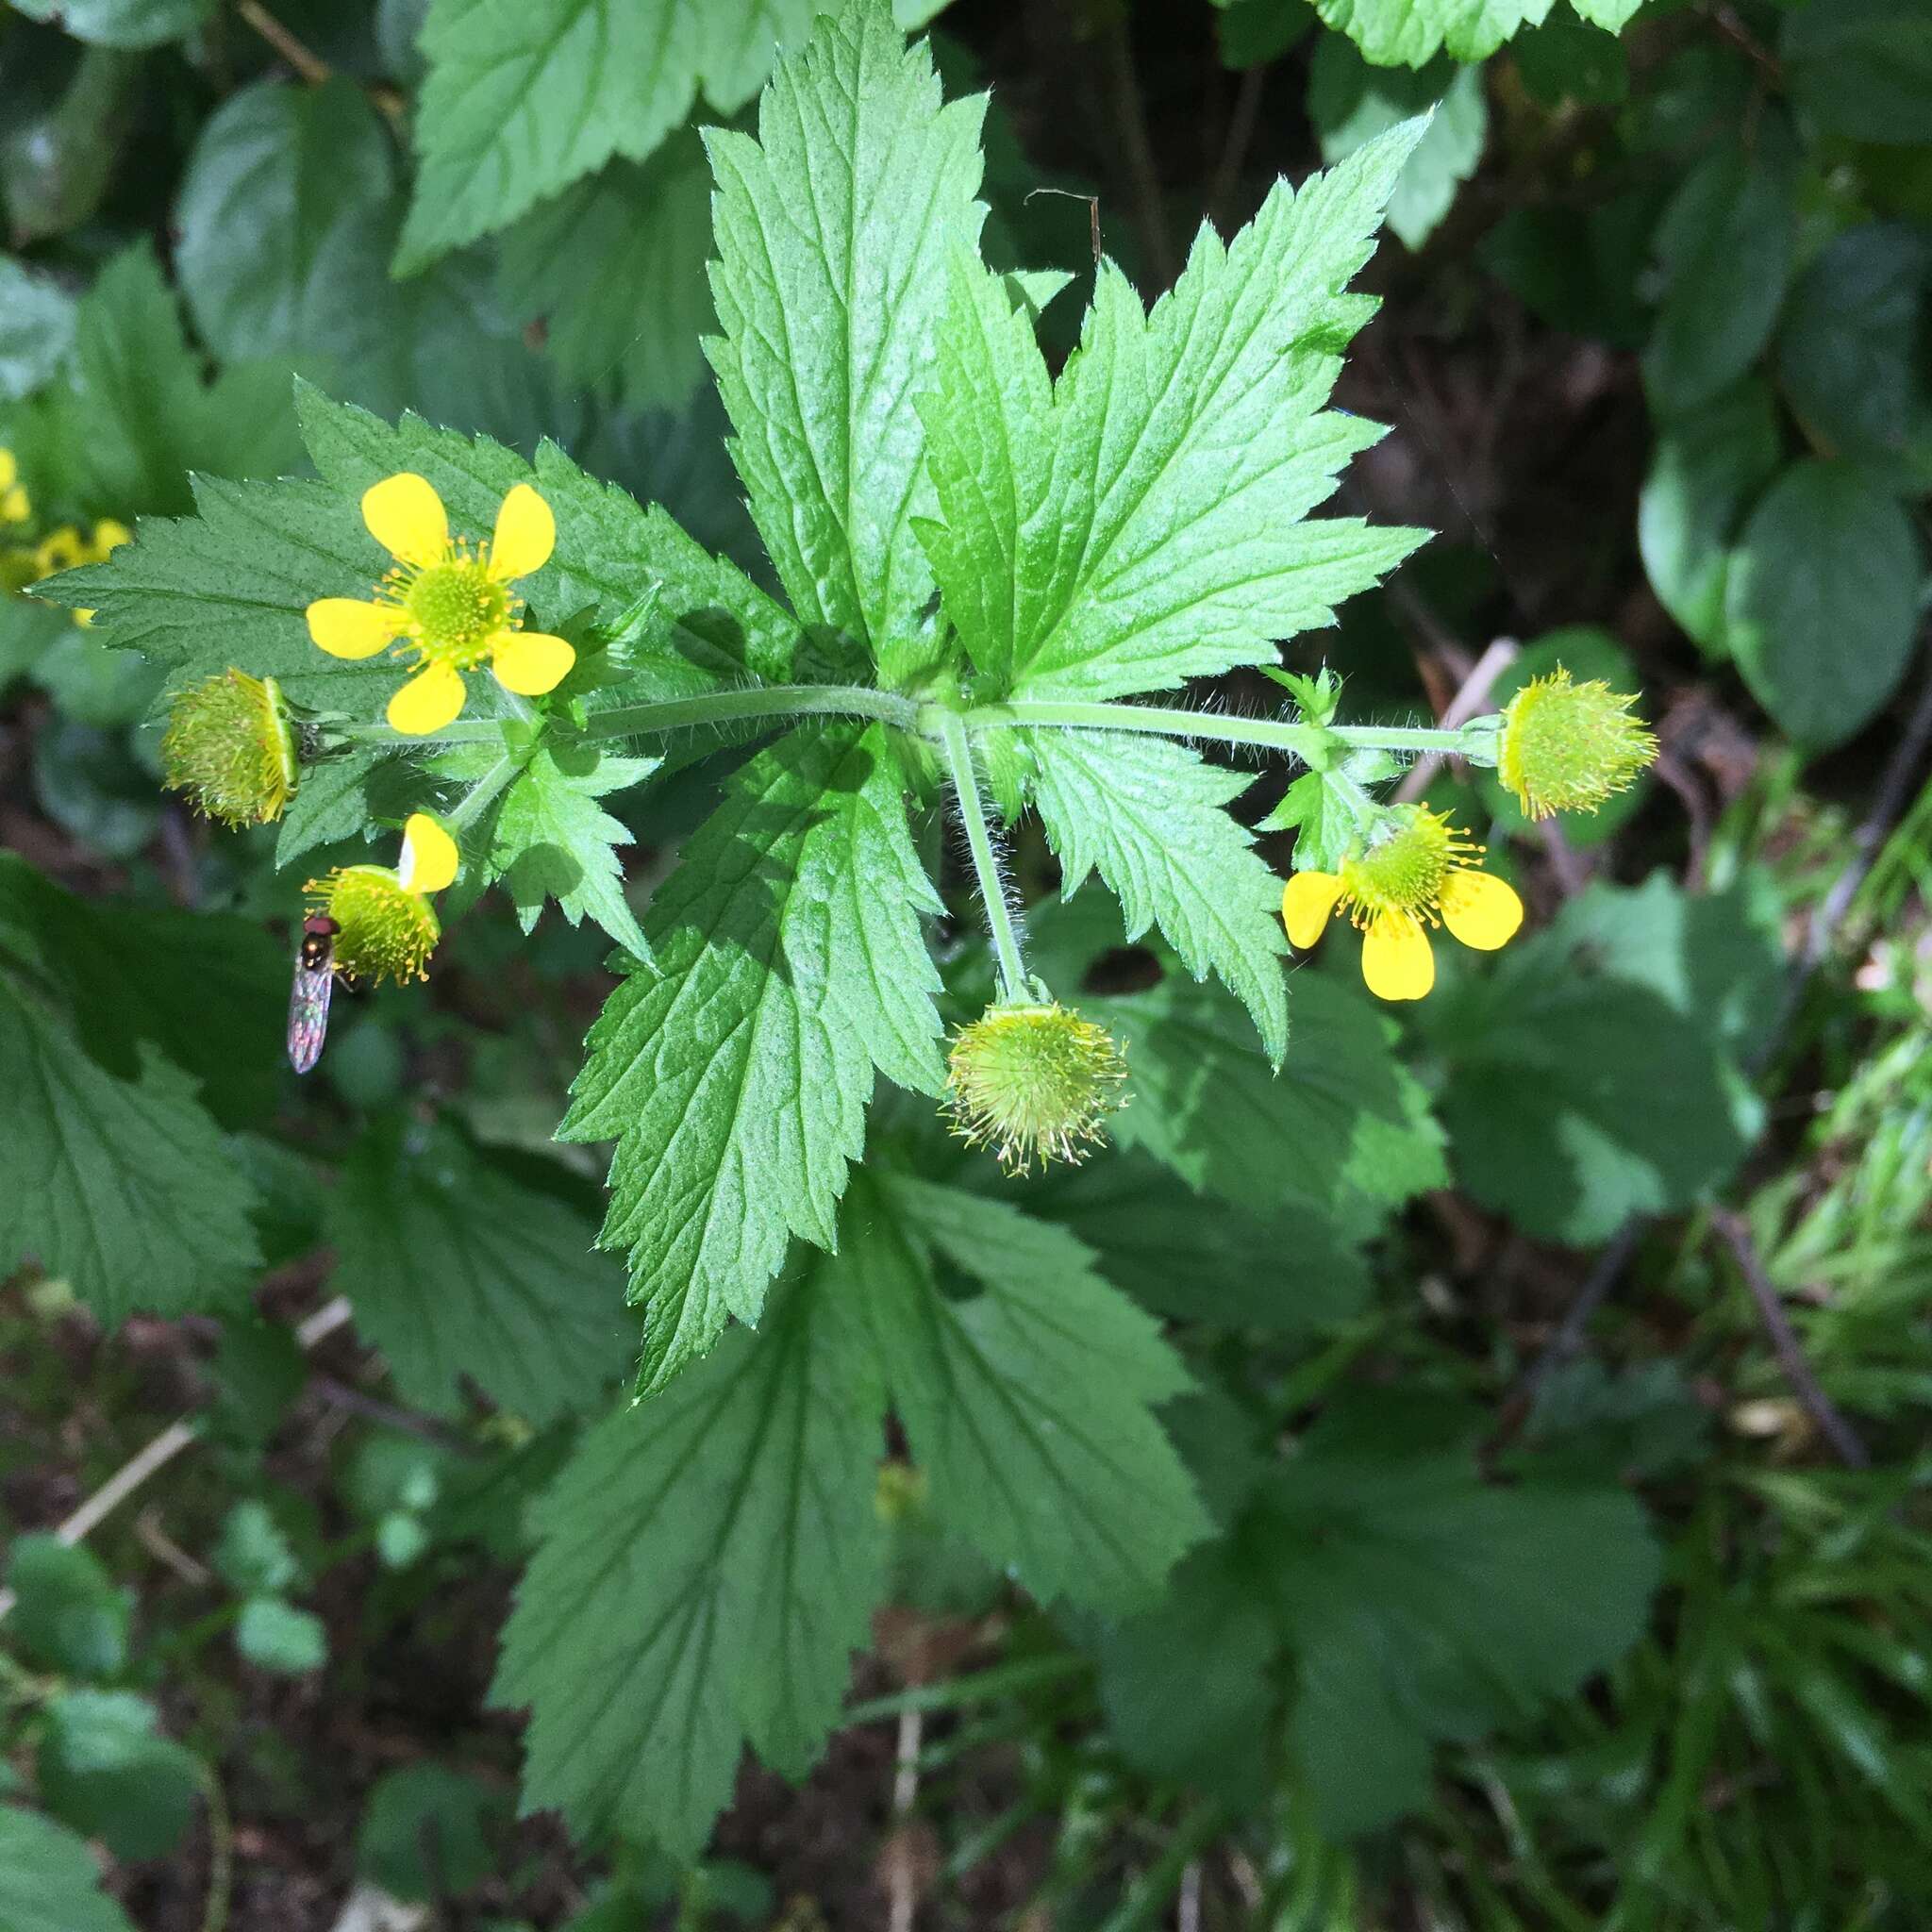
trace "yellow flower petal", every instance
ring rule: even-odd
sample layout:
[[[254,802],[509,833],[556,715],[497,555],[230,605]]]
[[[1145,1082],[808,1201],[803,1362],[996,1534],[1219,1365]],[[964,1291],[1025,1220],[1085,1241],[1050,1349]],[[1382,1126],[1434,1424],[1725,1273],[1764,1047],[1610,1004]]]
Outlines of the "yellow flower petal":
[[[498,512],[489,560],[491,576],[501,582],[508,582],[537,571],[549,559],[555,545],[556,528],[553,513],[539,492],[529,485],[520,483],[508,493]]]
[[[457,841],[433,816],[419,811],[406,821],[401,858],[396,872],[404,887],[422,895],[441,891],[454,881],[460,864]]]
[[[92,550],[94,560],[105,560],[111,551],[132,541],[132,533],[127,526],[114,519],[103,519],[94,527]]]
[[[566,641],[549,634],[518,631],[502,633],[492,645],[492,670],[499,682],[510,691],[525,696],[542,695],[554,689],[569,672],[575,662],[575,651]]]
[[[391,727],[405,735],[421,736],[436,732],[453,721],[461,712],[466,694],[462,677],[451,665],[434,663],[405,684],[392,697],[386,711]]]
[[[1451,935],[1469,947],[1484,951],[1499,949],[1516,934],[1524,920],[1524,907],[1516,891],[1501,878],[1476,870],[1454,870],[1444,881],[1441,896],[1441,913]]]
[[[0,447],[0,492],[11,489],[17,481],[18,475],[17,460],[11,449]]]
[[[1316,871],[1300,871],[1291,875],[1283,889],[1282,915],[1288,938],[1295,947],[1305,950],[1313,946],[1320,938],[1341,894],[1342,883],[1339,875]]]
[[[397,635],[392,608],[364,599],[325,598],[308,604],[306,614],[311,641],[327,654],[342,658],[357,659],[372,657],[390,645]]]
[[[438,492],[426,479],[412,473],[401,473],[373,486],[362,496],[363,517],[372,535],[400,561],[424,565],[439,561],[449,548],[448,520]]]
[[[1381,999],[1391,1001],[1416,1000],[1427,995],[1435,977],[1431,946],[1424,928],[1411,915],[1391,911],[1376,918],[1365,934],[1362,954],[1363,976],[1370,991]]]
[[[0,522],[24,522],[27,520],[31,508],[29,495],[25,488],[17,485],[0,491]]]

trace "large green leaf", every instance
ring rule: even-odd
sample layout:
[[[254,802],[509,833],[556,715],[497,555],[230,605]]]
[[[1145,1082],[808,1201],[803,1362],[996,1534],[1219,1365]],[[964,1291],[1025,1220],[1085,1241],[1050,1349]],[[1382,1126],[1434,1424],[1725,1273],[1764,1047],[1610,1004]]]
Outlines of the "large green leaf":
[[[782,64],[760,100],[758,136],[712,130],[707,141],[718,184],[714,206],[718,258],[712,276],[722,332],[708,346],[737,433],[731,448],[772,560],[799,617],[865,642],[890,683],[917,662],[916,634],[933,582],[912,524],[932,503],[914,394],[929,369],[945,291],[940,264],[978,237],[982,100],[943,104],[926,46],[907,47],[883,4],[856,4],[819,23],[805,52]]]
[[[1660,1557],[1636,1501],[1619,1491],[1520,1482],[1507,1490],[1483,1483],[1466,1444],[1407,1442],[1380,1402],[1365,1396],[1324,1417],[1273,1480],[1264,1504],[1278,1610],[1293,1649],[1296,1688],[1288,1738],[1316,1815],[1330,1831],[1367,1830],[1426,1802],[1431,1741],[1475,1739],[1505,1721],[1523,1718],[1610,1662],[1641,1635],[1661,1572]]]
[[[1692,902],[1666,879],[1635,891],[1594,886],[1544,932],[1507,950],[1491,973],[1441,990],[1419,1018],[1450,1065],[1441,1105],[1458,1180],[1476,1198],[1507,1213],[1530,1233],[1580,1245],[1607,1239],[1630,1214],[1682,1209],[1727,1175],[1744,1153],[1761,1117],[1736,1063],[1771,996],[1779,967],[1774,911],[1756,891]]]
[[[1524,25],[1538,25],[1550,15],[1553,0],[1314,0],[1315,10],[1327,25],[1350,36],[1369,60],[1378,65],[1421,67],[1444,48],[1459,61],[1483,60]],[[1637,12],[1641,0],[1571,0],[1577,15],[1615,33]]]
[[[1924,553],[1910,518],[1878,479],[1851,463],[1807,460],[1791,464],[1768,491],[1743,528],[1728,569],[1725,597],[1726,634],[1738,665],[1753,692],[1784,730],[1809,747],[1824,749],[1844,741],[1870,721],[1894,691],[1911,654],[1924,574]]]
[[[744,1739],[779,1771],[802,1774],[836,1716],[881,1577],[883,1535],[873,1499],[884,1398],[863,1333],[847,1257],[824,1257],[780,1296],[759,1332],[736,1331],[707,1359],[646,1403],[619,1411],[588,1436],[543,1507],[541,1541],[520,1588],[492,1695],[500,1705],[530,1705],[525,1803],[559,1807],[586,1840],[615,1831],[689,1857],[729,1795]]]
[[[1277,641],[1333,621],[1333,605],[1373,583],[1413,547],[1420,534],[1307,515],[1333,491],[1340,468],[1381,433],[1358,417],[1322,409],[1341,367],[1341,351],[1375,306],[1344,287],[1368,257],[1388,196],[1424,125],[1412,122],[1373,142],[1297,192],[1279,182],[1254,221],[1226,247],[1204,226],[1178,282],[1149,314],[1120,270],[1103,263],[1079,349],[1051,385],[1027,316],[1013,308],[1002,283],[962,253],[955,258],[931,391],[922,400],[941,516],[920,524],[945,608],[992,695],[1102,697],[1175,685],[1188,677],[1275,659]]]
[[[1801,110],[1824,128],[1857,141],[1922,145],[1932,139],[1932,45],[1920,0],[1830,0],[1830,4],[1793,9],[1783,18],[1781,46],[1790,89]]]
[[[476,1146],[446,1124],[424,1128],[398,1123],[365,1133],[344,1164],[327,1210],[327,1236],[341,1257],[335,1286],[352,1299],[358,1329],[384,1353],[399,1391],[415,1406],[445,1411],[460,1404],[459,1380],[467,1377],[497,1404],[541,1424],[563,1412],[592,1407],[635,1343],[616,1269],[591,1252],[590,1221],[551,1192],[538,1191],[512,1161]]]
[[[115,1324],[138,1308],[172,1315],[235,1303],[243,1293],[259,1253],[246,1216],[252,1196],[188,1078],[145,1042],[139,1049],[137,1077],[124,1080],[103,1071],[44,1005],[40,991],[0,960],[0,1089],[26,1099],[13,1110],[7,1189],[0,1191],[0,1267],[10,1268],[30,1253],[52,1274],[64,1275],[105,1323]]]
[[[889,1387],[941,1516],[1040,1596],[1120,1607],[1149,1600],[1176,1558],[1208,1528],[1192,1483],[1152,1409],[1192,1385],[1153,1320],[1097,1276],[1089,1251],[1063,1229],[1030,1218],[1012,1206],[908,1176],[873,1173],[855,1187],[854,1221],[872,1232],[856,1257]],[[980,1291],[964,1301],[941,1293],[934,1268],[940,1260],[972,1279]]]
[[[1833,455],[1857,459],[1913,493],[1932,490],[1932,375],[1924,348],[1928,299],[1932,299],[1932,230],[1901,223],[1871,223],[1850,229],[1823,250],[1798,279],[1780,323],[1777,363],[1791,405],[1817,446]],[[1927,138],[1932,140],[1932,94],[1928,94]]]
[[[1644,359],[1645,379],[1653,399],[1666,418],[1704,404],[1742,377],[1768,340],[1790,277],[1797,233],[1798,151],[1787,124],[1768,113],[1760,117],[1754,144],[1723,146],[1693,167],[1665,209],[1655,236],[1662,295]]]
[[[921,936],[920,914],[940,905],[910,843],[897,760],[883,727],[802,726],[741,768],[720,808],[685,848],[681,868],[656,894],[644,921],[656,965],[623,981],[592,1029],[561,1138],[617,1141],[603,1243],[630,1249],[632,1297],[647,1310],[641,1388],[654,1391],[715,1341],[730,1315],[755,1322],[792,1234],[829,1248],[848,1162],[860,1153],[874,1066],[901,1085],[935,1092],[941,1082],[932,995],[939,982]]]
[[[231,476],[263,475],[291,467],[298,458],[285,368],[268,364],[237,366],[209,384],[200,358],[185,341],[177,304],[150,248],[141,243],[111,258],[77,307],[71,382],[49,390],[39,400],[69,470],[66,493],[95,515],[112,515],[130,525],[137,514],[177,512],[190,505],[189,474],[202,471]]]
[[[391,232],[388,207],[398,178],[391,139],[362,89],[340,77],[316,89],[262,82],[233,93],[205,124],[184,174],[177,209],[176,275],[202,338],[222,358],[330,353],[350,361],[367,347],[390,308],[386,261]]]
[[[683,405],[705,371],[700,340],[715,319],[706,270],[711,241],[709,173],[696,134],[680,131],[642,164],[620,160],[531,211],[503,238],[500,274],[506,300],[521,318],[543,320],[546,348],[572,385],[618,392],[630,406]]]
[[[118,1905],[100,1890],[100,1873],[84,1839],[44,1817],[12,1805],[0,1806],[0,1927],[6,1932],[135,1932]]]
[[[1774,399],[1768,384],[1755,376],[1696,408],[1663,420],[1639,503],[1638,540],[1646,573],[1658,600],[1691,638],[1712,655],[1724,655],[1724,605],[1732,542],[1753,503],[1776,472],[1781,451]]]
[[[487,536],[505,494],[519,482],[533,482],[553,508],[559,531],[554,558],[524,587],[544,622],[590,609],[614,622],[655,584],[658,591],[639,636],[625,646],[628,685],[608,697],[674,696],[791,672],[798,626],[740,571],[704,551],[659,508],[645,511],[625,491],[589,477],[553,444],[540,446],[534,466],[488,438],[468,439],[407,415],[396,426],[304,389],[299,405],[306,437],[325,482],[241,483],[197,478],[197,518],[142,524],[137,541],[101,565],[67,574],[44,587],[49,597],[96,608],[107,642],[142,650],[168,666],[173,688],[235,664],[279,678],[295,700],[364,715],[376,713],[403,674],[387,657],[354,664],[325,657],[310,641],[303,613],[318,596],[369,596],[390,560],[362,526],[359,494],[380,477],[413,469],[436,485],[459,533]]]
[[[1279,879],[1253,848],[1253,836],[1224,808],[1252,784],[1252,775],[1208,765],[1190,748],[1149,735],[1036,730],[1018,734],[1032,758],[1031,794],[1050,843],[1062,862],[1062,896],[1071,897],[1095,868],[1121,902],[1129,941],[1157,925],[1197,978],[1214,970],[1251,1011],[1271,1058],[1278,1064],[1289,1043]]]

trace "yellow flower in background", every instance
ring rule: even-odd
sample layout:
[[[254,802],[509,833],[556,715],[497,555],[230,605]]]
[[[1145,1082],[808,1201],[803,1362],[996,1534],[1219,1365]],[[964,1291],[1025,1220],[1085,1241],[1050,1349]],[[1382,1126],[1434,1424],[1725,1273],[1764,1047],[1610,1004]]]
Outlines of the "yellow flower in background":
[[[387,722],[398,732],[420,737],[440,730],[458,715],[466,699],[463,675],[486,663],[505,689],[530,697],[552,691],[574,665],[575,651],[561,638],[520,629],[522,604],[508,586],[543,567],[555,545],[555,518],[537,490],[516,485],[500,506],[491,540],[472,547],[467,539],[452,538],[444,507],[433,486],[423,476],[404,472],[375,485],[362,497],[362,515],[371,533],[397,561],[369,600],[334,597],[312,601],[306,611],[310,637],[321,649],[340,658],[362,659],[392,647],[398,655],[413,654],[419,670],[388,704]]]
[[[92,538],[83,536],[77,525],[62,525],[48,534],[34,548],[28,583],[37,582],[65,571],[106,560],[110,552],[132,540],[132,534],[124,524],[110,518],[96,523]],[[95,613],[92,608],[75,608],[72,613],[75,623],[84,627],[91,626]]]
[[[333,942],[334,964],[347,978],[377,981],[390,975],[399,984],[426,977],[426,960],[440,937],[440,924],[428,897],[452,883],[459,868],[458,847],[450,834],[433,816],[419,811],[407,820],[399,863],[393,870],[370,864],[338,868],[322,879],[307,882],[312,910],[326,914],[338,926]]]
[[[1516,692],[1504,712],[1498,749],[1498,774],[1526,816],[1538,820],[1559,810],[1592,810],[1624,789],[1657,757],[1657,739],[1633,713],[1635,697],[1614,692],[1603,679],[1577,684],[1560,665],[1549,675],[1530,680]]]
[[[1481,857],[1483,848],[1451,826],[1447,816],[1415,806],[1394,808],[1383,814],[1361,849],[1345,859],[1339,873],[1298,871],[1283,888],[1282,915],[1288,938],[1299,950],[1312,947],[1339,908],[1364,932],[1362,969],[1367,987],[1379,997],[1391,1001],[1422,999],[1434,985],[1435,968],[1427,927],[1441,923],[1461,943],[1485,952],[1502,947],[1519,930],[1524,915],[1521,900],[1509,884],[1465,862]]]
[[[10,449],[0,445],[0,525],[25,522],[32,512],[28,491],[20,484],[17,459]]]

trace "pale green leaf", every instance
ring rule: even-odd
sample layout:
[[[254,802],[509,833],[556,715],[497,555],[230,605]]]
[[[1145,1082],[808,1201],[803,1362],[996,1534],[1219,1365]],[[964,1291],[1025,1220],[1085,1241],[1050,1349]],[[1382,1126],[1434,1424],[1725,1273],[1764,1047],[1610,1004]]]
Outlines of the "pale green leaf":
[[[1441,56],[1422,71],[1371,67],[1344,36],[1330,34],[1320,39],[1309,71],[1308,112],[1319,137],[1324,161],[1333,164],[1378,135],[1423,112],[1430,115],[1427,127],[1401,169],[1388,202],[1387,225],[1410,249],[1419,249],[1450,210],[1458,188],[1479,165],[1487,135],[1488,114],[1480,68],[1457,66]]]
[[[1316,11],[1325,25],[1351,37],[1369,61],[1384,66],[1422,66],[1444,48],[1459,61],[1482,60],[1525,25],[1536,25],[1547,17],[1554,0],[1313,0]],[[1598,6],[1627,4],[1627,0],[1595,0]]]
[[[572,926],[588,915],[616,942],[641,960],[649,959],[648,948],[623,891],[623,868],[613,849],[633,842],[628,827],[597,806],[599,797],[638,786],[658,767],[659,759],[615,758],[592,745],[560,746],[547,743],[538,749],[504,796],[491,824],[488,866],[508,889],[523,930],[531,931],[545,899],[554,899]]]
[[[30,18],[51,22],[80,40],[115,48],[137,49],[155,47],[188,36],[213,13],[217,0],[16,0],[18,11]]]
[[[235,1639],[238,1654],[256,1668],[283,1675],[299,1676],[320,1670],[328,1658],[326,1628],[318,1617],[272,1597],[257,1597],[244,1603],[236,1623]]]
[[[657,966],[625,978],[592,1029],[561,1138],[617,1141],[603,1243],[631,1250],[632,1298],[647,1310],[641,1387],[652,1391],[714,1342],[731,1314],[754,1322],[792,1234],[829,1247],[848,1162],[859,1156],[874,1067],[901,1085],[930,1092],[941,1084],[933,994],[939,983],[920,932],[920,915],[940,906],[910,842],[896,758],[883,727],[804,726],[760,754],[732,778],[724,805],[686,846],[680,870],[656,893],[643,923]]]
[[[75,326],[75,299],[52,280],[36,274],[9,257],[0,256],[0,401],[26,395],[49,377],[71,347]]]
[[[1252,1013],[1270,1058],[1278,1064],[1288,1046],[1288,1018],[1279,880],[1253,847],[1253,836],[1224,808],[1254,781],[1252,775],[1208,765],[1189,748],[1148,734],[1034,730],[1020,734],[1034,760],[1033,801],[1062,868],[1061,895],[1070,898],[1094,869],[1120,900],[1130,942],[1156,924],[1197,979],[1215,971]]]
[[[365,1133],[346,1161],[327,1209],[327,1233],[341,1258],[334,1287],[351,1298],[358,1330],[383,1351],[398,1389],[411,1405],[444,1412],[460,1405],[459,1379],[467,1377],[500,1406],[538,1423],[591,1406],[625,1361],[634,1340],[616,1270],[591,1250],[591,1223],[550,1191],[540,1191],[509,1158],[477,1146],[449,1125],[396,1125]]]
[[[757,523],[793,609],[808,626],[826,626],[866,645],[890,682],[911,663],[932,580],[912,520],[932,506],[914,392],[927,381],[945,289],[941,264],[978,237],[981,99],[943,105],[924,43],[908,48],[883,5],[856,4],[819,23],[805,51],[782,63],[760,101],[758,137],[714,129],[707,138],[717,185],[714,208],[718,258],[712,277],[722,333],[707,344],[737,434],[731,445]]]
[[[0,1807],[0,1927],[6,1932],[135,1932],[120,1907],[100,1890],[100,1873],[84,1839],[51,1820],[11,1805]]]
[[[941,1515],[1044,1601],[1062,1596],[1115,1608],[1149,1599],[1177,1557],[1209,1527],[1191,1480],[1153,1412],[1156,1406],[1192,1387],[1186,1369],[1161,1338],[1158,1323],[1098,1277],[1090,1253],[1069,1234],[1011,1206],[901,1174],[869,1173],[855,1195],[872,1236],[856,1253],[889,1387]],[[939,1259],[975,1281],[979,1292],[962,1301],[941,1293],[933,1273]]]
[[[1381,433],[1357,417],[1324,409],[1346,343],[1375,306],[1344,286],[1367,258],[1385,202],[1423,126],[1414,122],[1373,142],[1297,192],[1279,182],[1254,221],[1226,248],[1204,226],[1177,285],[1147,313],[1121,271],[1104,263],[1079,348],[1051,388],[1028,321],[1013,310],[998,279],[956,255],[933,383],[922,401],[941,517],[920,524],[945,609],[991,691],[1101,697],[1175,685],[1188,677],[1275,659],[1277,641],[1332,622],[1334,604],[1368,586],[1415,546],[1419,532],[1371,528],[1357,519],[1308,519],[1348,460]]]
[[[50,1707],[36,1762],[37,1780],[42,1804],[64,1823],[92,1838],[101,1838],[119,1859],[138,1860],[164,1857],[177,1848],[190,1824],[202,1779],[200,1762],[191,1751],[159,1732],[159,1712],[150,1700],[130,1692],[75,1688],[57,1697]]]
[[[857,1315],[858,1294],[843,1257],[824,1257],[777,1298],[762,1329],[732,1333],[711,1357],[648,1401],[617,1412],[589,1435],[542,1508],[542,1540],[520,1587],[491,1697],[500,1705],[530,1706],[525,1804],[561,1808],[579,1837],[593,1840],[610,1832],[660,1843],[677,1857],[695,1853],[730,1791],[745,1738],[775,1769],[800,1775],[836,1718],[882,1576],[882,1531],[873,1500],[884,1399]]]
[[[246,1215],[252,1195],[186,1077],[147,1044],[141,1046],[138,1080],[122,1080],[104,1071],[0,961],[0,1088],[28,1101],[16,1108],[8,1151],[8,1186],[0,1192],[0,1266],[9,1269],[30,1254],[51,1274],[65,1276],[105,1323],[114,1324],[138,1308],[171,1315],[236,1302],[260,1257]]]

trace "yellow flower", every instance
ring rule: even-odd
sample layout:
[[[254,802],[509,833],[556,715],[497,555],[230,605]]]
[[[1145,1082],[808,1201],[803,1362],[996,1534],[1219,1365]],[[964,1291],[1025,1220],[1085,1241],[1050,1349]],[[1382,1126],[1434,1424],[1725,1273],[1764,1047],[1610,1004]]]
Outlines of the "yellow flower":
[[[459,862],[457,842],[434,817],[418,811],[407,821],[399,864],[394,870],[368,864],[335,869],[325,879],[307,882],[311,908],[335,921],[334,958],[337,969],[348,978],[378,981],[387,974],[401,984],[412,978],[426,978],[425,963],[440,936],[440,924],[427,896],[445,888],[456,878]]]
[[[947,1107],[954,1131],[973,1146],[991,1144],[1000,1164],[1010,1173],[1026,1174],[1034,1158],[1078,1163],[1088,1146],[1104,1141],[1103,1123],[1122,1103],[1118,1091],[1127,1073],[1122,1050],[1104,1028],[1054,1003],[994,1006],[956,1035],[949,1053]]]
[[[0,446],[0,524],[26,522],[31,512],[30,499],[25,487],[20,485],[17,460],[11,449]]]
[[[418,736],[437,732],[458,716],[465,702],[464,674],[487,662],[499,683],[513,692],[535,697],[555,689],[575,662],[575,649],[561,638],[520,629],[522,604],[508,586],[543,567],[555,545],[555,521],[536,489],[517,484],[503,500],[491,540],[475,546],[450,534],[445,509],[434,487],[421,475],[404,472],[375,485],[362,497],[362,514],[370,531],[396,560],[370,600],[335,597],[312,601],[306,611],[310,637],[321,649],[339,658],[360,660],[389,648],[415,656],[418,673],[391,697],[387,721],[398,732]]]
[[[256,679],[234,668],[182,690],[173,700],[161,746],[163,783],[168,789],[186,791],[202,813],[233,827],[276,820],[296,790],[298,774],[294,731],[275,679]]]
[[[35,557],[38,577],[44,578],[93,560],[90,545],[77,527],[64,525],[52,532],[36,546]]]
[[[1657,740],[1632,712],[1635,697],[1614,692],[1603,679],[1576,684],[1560,665],[1551,675],[1530,680],[1514,694],[1504,713],[1498,751],[1498,774],[1526,816],[1538,820],[1559,810],[1594,810],[1607,799],[1624,789],[1657,757]]]
[[[1313,946],[1337,908],[1345,908],[1353,924],[1365,932],[1361,964],[1366,984],[1378,997],[1392,1001],[1423,998],[1434,986],[1434,961],[1426,927],[1441,923],[1463,944],[1485,951],[1502,947],[1523,923],[1523,903],[1508,884],[1464,862],[1480,857],[1483,849],[1451,827],[1447,818],[1419,807],[1396,807],[1384,814],[1361,849],[1343,860],[1341,873],[1297,872],[1283,888],[1282,915],[1289,939],[1300,950]]]
[[[105,519],[96,524],[92,541],[86,547],[82,562],[103,562],[113,550],[132,541],[132,534],[125,525],[113,519]],[[83,627],[91,627],[96,613],[93,608],[75,608],[73,613],[75,622]]]

